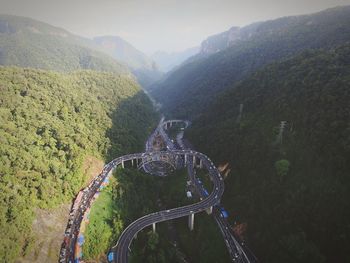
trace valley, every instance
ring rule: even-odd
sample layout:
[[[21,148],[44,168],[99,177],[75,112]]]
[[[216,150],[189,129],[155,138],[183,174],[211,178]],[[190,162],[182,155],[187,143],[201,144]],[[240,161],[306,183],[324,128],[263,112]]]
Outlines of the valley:
[[[113,1],[105,4],[56,1],[48,5],[29,0],[18,5],[17,0],[3,0],[0,22],[0,261],[5,263],[26,262],[100,262],[135,263],[139,262],[224,263],[228,262],[317,263],[349,262],[350,232],[350,177],[350,1],[338,0],[308,3],[295,1],[292,8],[285,0],[272,3],[254,1],[254,9],[246,2],[235,3],[225,0],[218,4],[214,1],[170,2]]]

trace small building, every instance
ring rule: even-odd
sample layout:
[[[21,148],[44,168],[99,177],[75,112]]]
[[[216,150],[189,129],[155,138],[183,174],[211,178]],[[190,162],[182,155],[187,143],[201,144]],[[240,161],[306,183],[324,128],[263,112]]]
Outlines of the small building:
[[[188,198],[192,198],[192,194],[191,191],[187,191],[186,194]]]

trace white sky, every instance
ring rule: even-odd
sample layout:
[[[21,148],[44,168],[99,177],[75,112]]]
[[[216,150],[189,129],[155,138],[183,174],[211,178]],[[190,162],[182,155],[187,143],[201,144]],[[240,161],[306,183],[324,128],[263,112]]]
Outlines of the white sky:
[[[227,30],[232,26],[243,26],[253,22],[271,19],[283,16],[310,13],[340,5],[350,5],[350,0],[216,0],[201,0],[195,1],[187,0],[0,0],[0,14],[11,14],[29,17],[55,25],[82,36],[91,37],[101,35],[117,35],[123,38],[145,53],[150,54],[158,50],[170,51],[178,51],[198,45],[208,36]]]

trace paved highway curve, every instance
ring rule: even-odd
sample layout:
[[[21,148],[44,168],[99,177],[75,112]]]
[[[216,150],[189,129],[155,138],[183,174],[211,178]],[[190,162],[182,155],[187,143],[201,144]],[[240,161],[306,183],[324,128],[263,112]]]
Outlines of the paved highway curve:
[[[226,218],[223,217],[220,208],[222,208],[218,205],[213,208],[212,214],[221,232],[232,261],[239,263],[254,263],[259,262],[255,256],[246,245],[241,242],[239,237],[233,232],[231,227]],[[194,164],[191,162],[187,164],[189,179],[191,183],[195,188],[196,192],[200,198],[203,198],[207,195],[205,195],[203,186],[196,177],[195,174]],[[176,140],[178,147],[174,146],[175,148],[182,149],[190,149],[190,147],[185,145],[183,141],[183,136],[184,132],[182,131],[177,134]],[[184,121],[186,128],[189,124],[189,121]],[[160,126],[164,128],[167,126],[165,125]],[[168,137],[166,141],[170,140]],[[165,133],[166,137],[168,135]]]
[[[153,224],[154,223],[158,223],[164,221],[178,218],[201,212],[218,204],[224,191],[224,185],[223,180],[218,170],[206,155],[190,150],[176,150],[172,151],[163,152],[161,153],[179,155],[185,159],[185,154],[187,160],[190,158],[197,158],[202,161],[202,165],[207,169],[214,184],[213,191],[208,197],[197,203],[181,207],[158,212],[147,215],[138,219],[128,226],[122,233],[116,246],[112,248],[115,256],[113,261],[120,263],[128,262],[128,249],[135,235],[144,228]]]
[[[210,159],[205,155],[199,152],[185,149],[177,150],[174,143],[169,138],[164,130],[163,117],[156,130],[151,135],[146,143],[146,152],[130,154],[119,157],[107,164],[99,175],[91,182],[89,186],[80,192],[72,207],[65,235],[65,239],[62,245],[59,262],[79,262],[79,251],[76,245],[80,227],[82,221],[85,213],[89,210],[95,197],[105,179],[109,177],[118,165],[124,167],[124,162],[130,161],[137,163],[142,162],[142,160],[162,156],[167,156],[174,159],[182,160],[183,166],[192,166],[193,161],[200,162],[203,168],[207,170],[214,185],[212,193],[197,203],[172,209],[157,212],[141,217],[126,227],[120,236],[117,243],[112,249],[114,256],[113,262],[122,263],[128,262],[128,254],[129,248],[133,239],[137,233],[146,227],[156,223],[191,215],[211,208],[220,203],[224,190],[224,184],[223,179],[218,170]],[[152,152],[152,142],[157,132],[163,137],[170,151]],[[187,128],[189,122],[184,122]]]

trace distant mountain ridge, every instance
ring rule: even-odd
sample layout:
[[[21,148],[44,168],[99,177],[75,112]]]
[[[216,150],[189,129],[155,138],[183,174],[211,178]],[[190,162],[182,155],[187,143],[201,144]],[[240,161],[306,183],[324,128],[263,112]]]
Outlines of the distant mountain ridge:
[[[339,7],[331,8],[321,12],[309,15],[289,16],[267,21],[253,23],[247,26],[241,27],[233,26],[228,30],[218,34],[210,36],[201,43],[200,54],[204,55],[204,54],[208,55],[213,54],[233,46],[241,41],[246,41],[258,37],[271,36],[277,34],[284,35],[286,30],[290,30],[291,26],[301,26],[302,24],[307,27],[311,27],[319,23],[322,23],[321,19],[333,19],[333,12],[337,12],[342,17],[346,12],[346,6]]]
[[[109,36],[97,37],[92,40],[75,35],[63,29],[29,18],[21,17],[10,15],[0,15],[0,65],[9,66],[15,66],[35,68],[64,72],[85,69],[123,74],[134,74],[141,86],[146,87],[161,78],[163,74],[158,68],[154,61],[138,50],[121,38],[117,36]]]
[[[125,40],[118,36],[99,36],[101,37],[96,37],[92,40],[102,49],[100,50],[108,54],[114,58],[126,64],[137,78],[139,82],[144,88],[148,86],[161,78],[163,74],[158,68],[157,64],[153,60],[137,49]]]
[[[125,74],[129,74],[127,67],[99,51],[97,46],[91,40],[72,34],[65,30],[33,19],[9,15],[0,15],[0,65],[11,66],[29,67],[67,72],[75,70],[87,69]]]
[[[264,22],[256,23],[240,29],[234,28],[230,31],[214,36],[203,42],[201,53],[191,58],[180,67],[173,71],[163,80],[153,85],[150,89],[152,95],[163,105],[163,109],[169,113],[181,117],[194,118],[202,113],[208,104],[214,101],[216,96],[221,92],[233,87],[238,82],[263,66],[273,62],[291,57],[307,49],[327,49],[350,42],[350,6],[345,6],[330,9],[317,13],[309,15],[286,17]]]
[[[158,69],[154,61],[145,55],[145,54],[138,50],[125,40],[118,36],[100,36],[95,38],[94,36],[93,41],[103,49],[107,53],[118,60],[127,64],[130,68],[134,69],[145,68],[154,70]]]
[[[240,36],[240,28],[238,27],[233,27],[229,29],[229,30],[219,34],[212,36],[209,37],[201,43],[201,46],[200,53],[205,54],[210,54],[215,53],[227,48],[234,42],[241,39]]]
[[[184,50],[185,51],[176,52],[168,53],[170,52],[159,51],[153,54],[151,57],[159,66],[162,71],[168,72],[178,66],[183,62],[192,56],[197,54],[200,50],[200,48],[198,47],[195,47]]]

